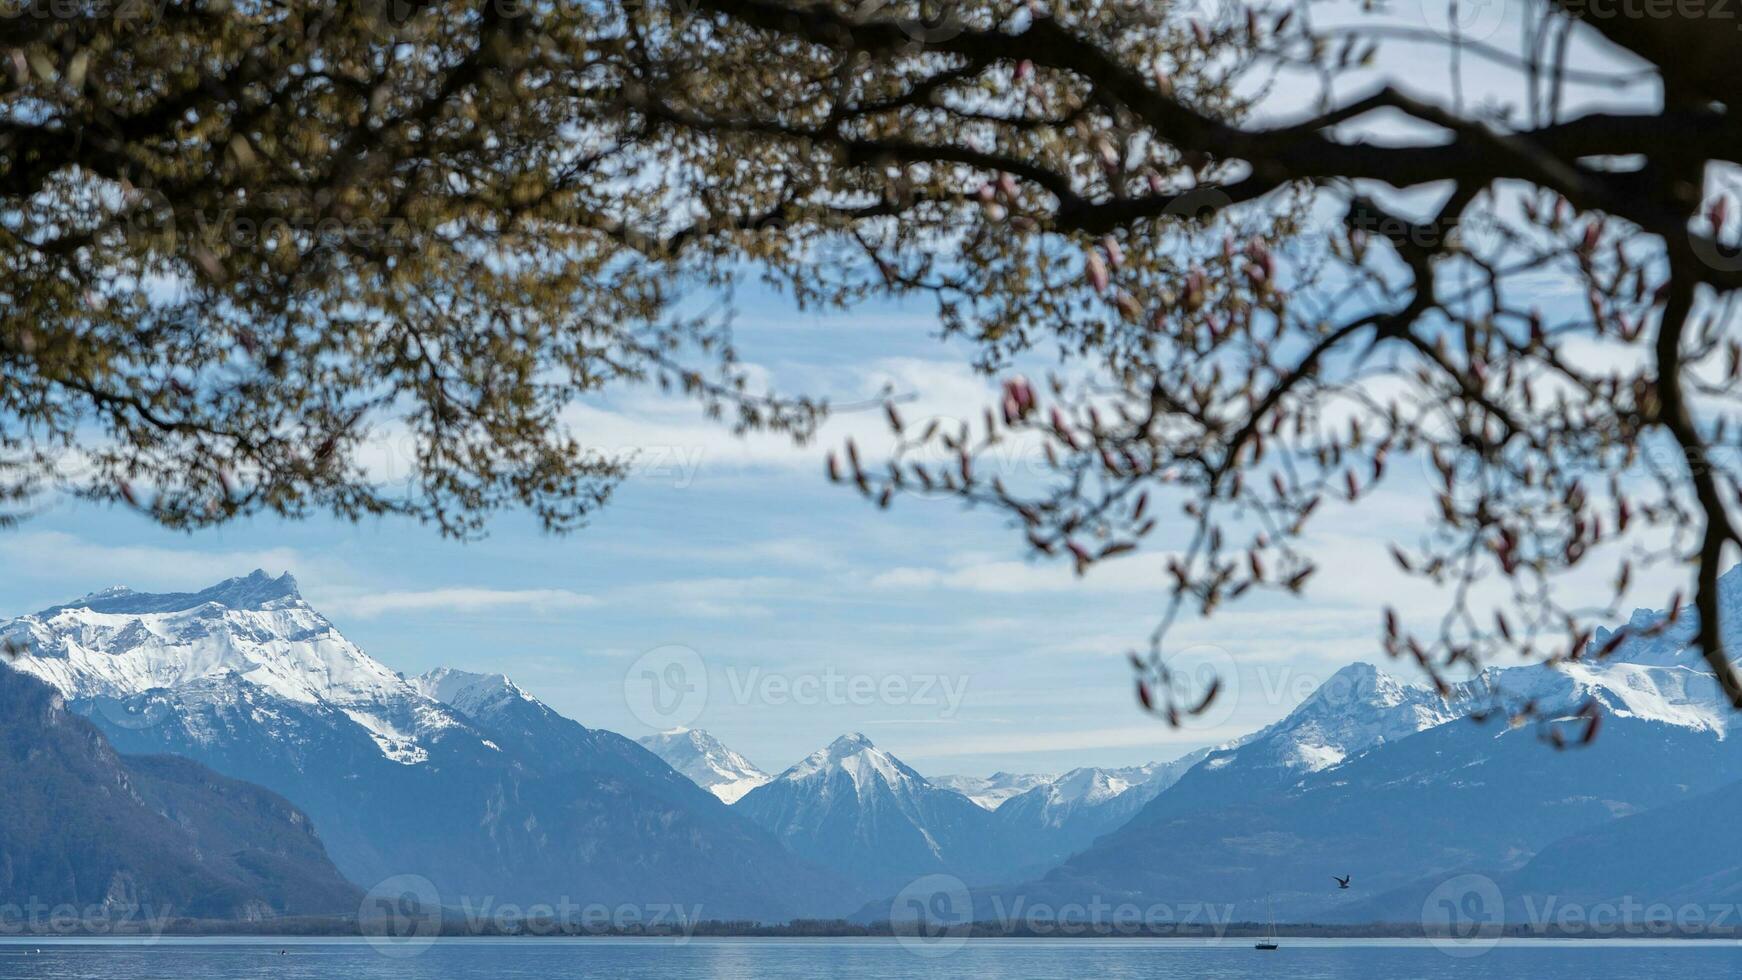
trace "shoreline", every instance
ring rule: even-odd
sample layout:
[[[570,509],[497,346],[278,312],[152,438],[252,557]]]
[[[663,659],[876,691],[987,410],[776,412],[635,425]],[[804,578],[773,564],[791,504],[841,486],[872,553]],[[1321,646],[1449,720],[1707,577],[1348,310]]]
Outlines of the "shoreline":
[[[396,933],[361,930],[355,921],[299,920],[242,923],[219,920],[179,921],[152,928],[118,929],[32,929],[0,923],[0,943],[64,940],[116,940],[134,942],[164,939],[352,940],[381,943],[427,942],[445,939],[557,940],[630,939],[687,941],[693,939],[882,940],[899,942],[974,941],[1116,940],[1145,941],[1243,942],[1271,936],[1281,940],[1390,940],[1470,942],[1542,941],[1742,942],[1742,929],[1710,930],[1679,930],[1666,923],[1619,924],[1600,930],[1565,930],[1517,924],[1470,935],[1429,934],[1418,926],[1382,923],[1348,926],[1312,924],[1278,925],[1272,933],[1265,925],[1243,924],[1221,929],[1135,929],[1077,923],[1036,930],[979,926],[965,930],[929,932],[922,937],[893,930],[885,923],[863,927],[844,923],[791,923],[776,925],[706,921],[681,929],[621,929],[576,927],[466,928],[464,923],[447,922],[439,931],[425,929]]]

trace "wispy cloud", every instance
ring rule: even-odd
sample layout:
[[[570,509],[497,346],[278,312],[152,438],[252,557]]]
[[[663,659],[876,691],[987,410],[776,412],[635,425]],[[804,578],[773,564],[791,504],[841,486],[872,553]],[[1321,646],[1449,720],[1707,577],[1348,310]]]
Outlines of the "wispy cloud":
[[[981,734],[956,734],[933,741],[901,745],[893,749],[900,757],[917,759],[991,755],[1029,754],[1153,746],[1156,759],[1163,761],[1177,757],[1205,744],[1214,744],[1234,738],[1249,730],[1248,726],[1234,725],[1211,729],[1171,729],[1159,722],[1115,727],[1046,731],[1016,731]]]
[[[1066,561],[1030,562],[1013,560],[973,563],[952,568],[896,567],[873,576],[870,583],[873,588],[892,590],[924,590],[941,588],[981,593],[1004,594],[1077,592],[1126,593],[1158,591],[1159,578],[1152,561],[1121,559],[1095,565],[1086,576],[1077,576]]]
[[[565,610],[596,606],[600,602],[596,597],[568,590],[550,589],[506,590],[468,587],[452,587],[413,591],[390,591],[328,598],[323,605],[335,612],[361,618],[369,618],[393,614],[449,611],[471,613],[520,608],[542,611]]]

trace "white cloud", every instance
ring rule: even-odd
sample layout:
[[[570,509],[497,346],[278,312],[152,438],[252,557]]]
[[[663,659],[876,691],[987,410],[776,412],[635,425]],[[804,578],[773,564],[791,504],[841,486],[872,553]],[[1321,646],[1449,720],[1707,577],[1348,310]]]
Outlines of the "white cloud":
[[[432,612],[480,612],[514,608],[545,610],[587,608],[598,604],[598,598],[567,590],[551,589],[507,590],[467,587],[452,587],[414,591],[391,591],[327,598],[323,604],[329,610],[360,618],[370,618],[390,614]]]
[[[1239,724],[1207,729],[1173,729],[1157,721],[1126,726],[1048,731],[1010,731],[981,734],[955,734],[937,741],[902,745],[890,750],[900,757],[916,759],[1028,753],[1038,755],[1055,752],[1155,746],[1158,759],[1171,759],[1204,744],[1220,743],[1249,732],[1251,726]]]
[[[873,576],[870,583],[873,588],[893,590],[946,589],[999,595],[1071,592],[1122,593],[1161,592],[1162,581],[1154,563],[1139,559],[1118,559],[1094,565],[1085,576],[1077,576],[1069,562],[1063,559],[1035,562],[1010,560],[974,563],[948,569],[917,567],[897,567]]]

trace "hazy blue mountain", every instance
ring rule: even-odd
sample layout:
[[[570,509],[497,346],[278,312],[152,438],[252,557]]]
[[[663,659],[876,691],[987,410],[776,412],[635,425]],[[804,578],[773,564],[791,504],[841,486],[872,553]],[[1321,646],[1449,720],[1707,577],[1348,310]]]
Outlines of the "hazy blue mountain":
[[[1462,716],[1474,701],[1469,692],[1450,705],[1362,665],[1351,668],[1344,694],[1310,698],[1285,720],[1200,763],[1120,828],[1038,880],[997,893],[1002,901],[1082,902],[1097,897],[1108,901],[1231,903],[1239,916],[1261,916],[1266,895],[1273,895],[1277,916],[1326,920],[1415,920],[1427,893],[1450,873],[1475,870],[1497,876],[1519,869],[1555,842],[1672,801],[1689,800],[1742,776],[1742,758],[1710,677],[1688,667],[1612,662],[1492,671],[1473,686],[1507,691],[1507,698],[1533,699],[1547,718],[1566,717],[1587,701],[1596,701],[1604,717],[1600,738],[1590,745],[1557,753],[1544,742],[1540,725],[1479,724]],[[1331,880],[1331,874],[1353,874],[1356,887],[1343,892]]]
[[[393,875],[415,873],[432,879],[445,901],[660,903],[702,904],[706,916],[778,919],[829,910],[841,898],[826,878],[632,741],[566,720],[510,685],[448,684],[457,708],[425,691],[444,693],[442,677],[411,682],[363,653],[302,599],[293,580],[255,573],[194,594],[152,595],[114,589],[1,625],[0,634],[27,648],[17,665],[54,685],[97,723],[122,751],[178,754],[277,791],[311,815],[339,869],[366,887]]]
[[[639,739],[640,743],[699,786],[711,792],[727,804],[734,803],[749,791],[769,781],[771,777],[707,732],[694,729],[678,728]]]
[[[1216,803],[1258,798],[1380,746],[1461,717],[1467,709],[1447,702],[1430,690],[1410,685],[1367,663],[1357,662],[1340,669],[1278,722],[1206,753],[1201,762],[1180,775],[1168,792],[1157,794],[1154,806],[1158,814]]]
[[[987,810],[995,810],[1006,800],[1040,786],[1051,783],[1060,777],[1057,773],[1012,773],[1000,771],[987,776],[949,775],[927,777],[933,785],[961,793]]]
[[[993,814],[954,791],[932,786],[924,777],[858,733],[845,735],[745,795],[733,808],[769,830],[797,854],[859,883],[872,895],[892,894],[925,873],[950,873],[972,883],[991,882],[1010,877],[1031,864],[1023,849],[1003,832]]]
[[[993,812],[1008,838],[1017,843],[1031,860],[1055,864],[1082,849],[1104,833],[1118,828],[1210,754],[1208,747],[1169,762],[1111,769],[1092,767],[1074,769],[1002,801]]]
[[[54,689],[25,674],[0,666],[0,823],[0,905],[21,909],[28,903],[106,909],[116,923],[126,920],[129,908],[141,916],[258,919],[278,915],[355,915],[362,894],[333,867],[308,818],[285,800],[265,789],[221,776],[193,762],[172,757],[120,757],[94,725],[70,711]]]
[[[1517,871],[1498,879],[1510,922],[1530,922],[1533,911],[1551,908],[1556,903],[1590,906],[1605,903],[1618,907],[1630,899],[1635,909],[1625,914],[1642,920],[1648,918],[1643,907],[1660,904],[1675,910],[1690,904],[1709,909],[1742,901],[1742,839],[1736,832],[1736,820],[1742,813],[1742,780],[1699,795],[1608,822],[1553,842]]]

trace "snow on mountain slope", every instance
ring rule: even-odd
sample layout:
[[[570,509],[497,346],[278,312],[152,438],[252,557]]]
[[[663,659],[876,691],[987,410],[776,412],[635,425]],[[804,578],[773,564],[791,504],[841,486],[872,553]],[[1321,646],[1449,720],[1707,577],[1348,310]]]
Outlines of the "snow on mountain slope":
[[[1023,799],[1032,798],[1041,805],[1045,824],[1056,827],[1068,820],[1070,813],[1084,809],[1104,806],[1117,799],[1138,800],[1137,806],[1174,784],[1188,770],[1208,755],[1211,749],[1204,748],[1167,763],[1151,763],[1140,766],[1110,769],[1091,767],[1070,770],[1053,780],[1022,795]]]
[[[1517,868],[1562,837],[1608,827],[1616,818],[1692,798],[1737,778],[1742,762],[1728,733],[1735,721],[1699,660],[1673,647],[1693,634],[1679,622],[1661,635],[1627,640],[1606,660],[1490,668],[1443,699],[1361,663],[1341,670],[1279,722],[1216,751],[1123,825],[1012,894],[1056,904],[1115,894],[1150,903],[1182,898],[1229,903],[1248,916],[1275,900],[1277,914],[1318,921],[1401,921],[1416,914],[1445,876],[1475,870],[1495,877]],[[1594,743],[1558,753],[1543,744],[1554,722],[1594,700],[1606,721]],[[1570,889],[1581,880],[1572,872],[1605,855],[1556,852],[1533,883],[1540,890]],[[1490,708],[1515,709],[1534,706],[1538,724],[1471,723],[1466,716]],[[1369,891],[1349,896],[1324,890],[1327,865],[1353,874]],[[1742,573],[1726,574],[1724,609],[1742,613]],[[1727,640],[1742,641],[1742,617],[1725,613]],[[1662,620],[1658,614],[1634,614],[1630,627],[1641,631]],[[1649,894],[1644,884],[1629,884],[1620,894]]]
[[[428,761],[427,741],[433,734],[461,726],[453,714],[341,635],[333,624],[306,603],[289,573],[275,579],[260,570],[195,593],[145,594],[116,587],[0,625],[0,638],[21,646],[26,653],[15,664],[73,699],[122,700],[156,690],[185,690],[209,686],[206,681],[228,677],[291,703],[335,707],[368,732],[384,756],[405,765]]]
[[[501,676],[437,670],[412,682],[366,655],[302,600],[292,579],[256,573],[195,593],[158,596],[113,589],[0,625],[0,634],[24,649],[9,663],[55,687],[126,755],[179,755],[277,792],[310,815],[334,862],[350,880],[368,885],[402,873],[427,876],[443,896],[517,902],[700,903],[713,915],[771,920],[842,910],[851,898],[839,881],[792,857],[770,834],[735,813],[632,740],[566,719]]]
[[[1169,788],[1210,753],[1208,747],[1169,762],[1114,769],[1077,768],[1002,803],[994,815],[1010,836],[1025,841],[1034,856],[1044,862],[1057,862],[1086,846],[1096,838],[1122,825],[1159,794]]]
[[[959,792],[987,810],[995,810],[1005,801],[1039,786],[1051,783],[1058,778],[1058,774],[1020,773],[1010,773],[1000,771],[988,776],[949,775],[929,777],[931,783],[938,787]]]
[[[426,696],[450,706],[469,716],[480,717],[499,711],[507,704],[516,701],[532,701],[536,700],[503,674],[483,674],[442,667],[410,679],[413,688]]]
[[[867,736],[856,732],[839,737],[828,746],[813,753],[778,776],[784,783],[817,785],[827,791],[835,785],[834,776],[843,772],[847,775],[855,792],[862,798],[872,791],[882,788],[911,792],[930,785],[924,777],[890,754],[876,747]]]
[[[1595,631],[1589,649],[1595,651],[1603,649],[1617,632],[1628,634],[1606,661],[1661,667],[1684,666],[1698,668],[1703,662],[1699,651],[1691,647],[1699,626],[1698,614],[1690,607],[1682,610],[1675,622],[1656,630],[1667,618],[1664,611],[1649,609],[1636,609],[1627,623],[1614,629],[1600,628]],[[1734,653],[1742,639],[1742,565],[1737,565],[1719,577],[1719,619],[1728,648]]]
[[[1033,863],[1026,850],[1005,835],[992,814],[954,790],[939,788],[859,732],[843,736],[746,794],[733,808],[771,831],[797,854],[860,883],[872,895],[891,895],[920,875],[947,872],[972,883],[1000,880]]]
[[[1487,669],[1479,679],[1463,686],[1475,706],[1496,702],[1513,711],[1529,702],[1543,718],[1571,714],[1588,701],[1595,701],[1606,714],[1710,732],[1722,738],[1737,722],[1712,675],[1700,664],[1665,666],[1611,660]]]
[[[768,782],[772,778],[707,732],[695,729],[678,728],[638,739],[640,743],[678,771],[728,804],[734,803],[751,790]]]
[[[1442,700],[1434,691],[1407,684],[1371,665],[1359,662],[1346,666],[1324,682],[1282,720],[1239,741],[1228,752],[1239,754],[1248,765],[1257,762],[1299,772],[1313,772],[1334,766],[1367,749],[1430,728],[1462,715],[1463,710]],[[1207,764],[1213,769],[1228,764],[1228,756],[1220,753]]]

